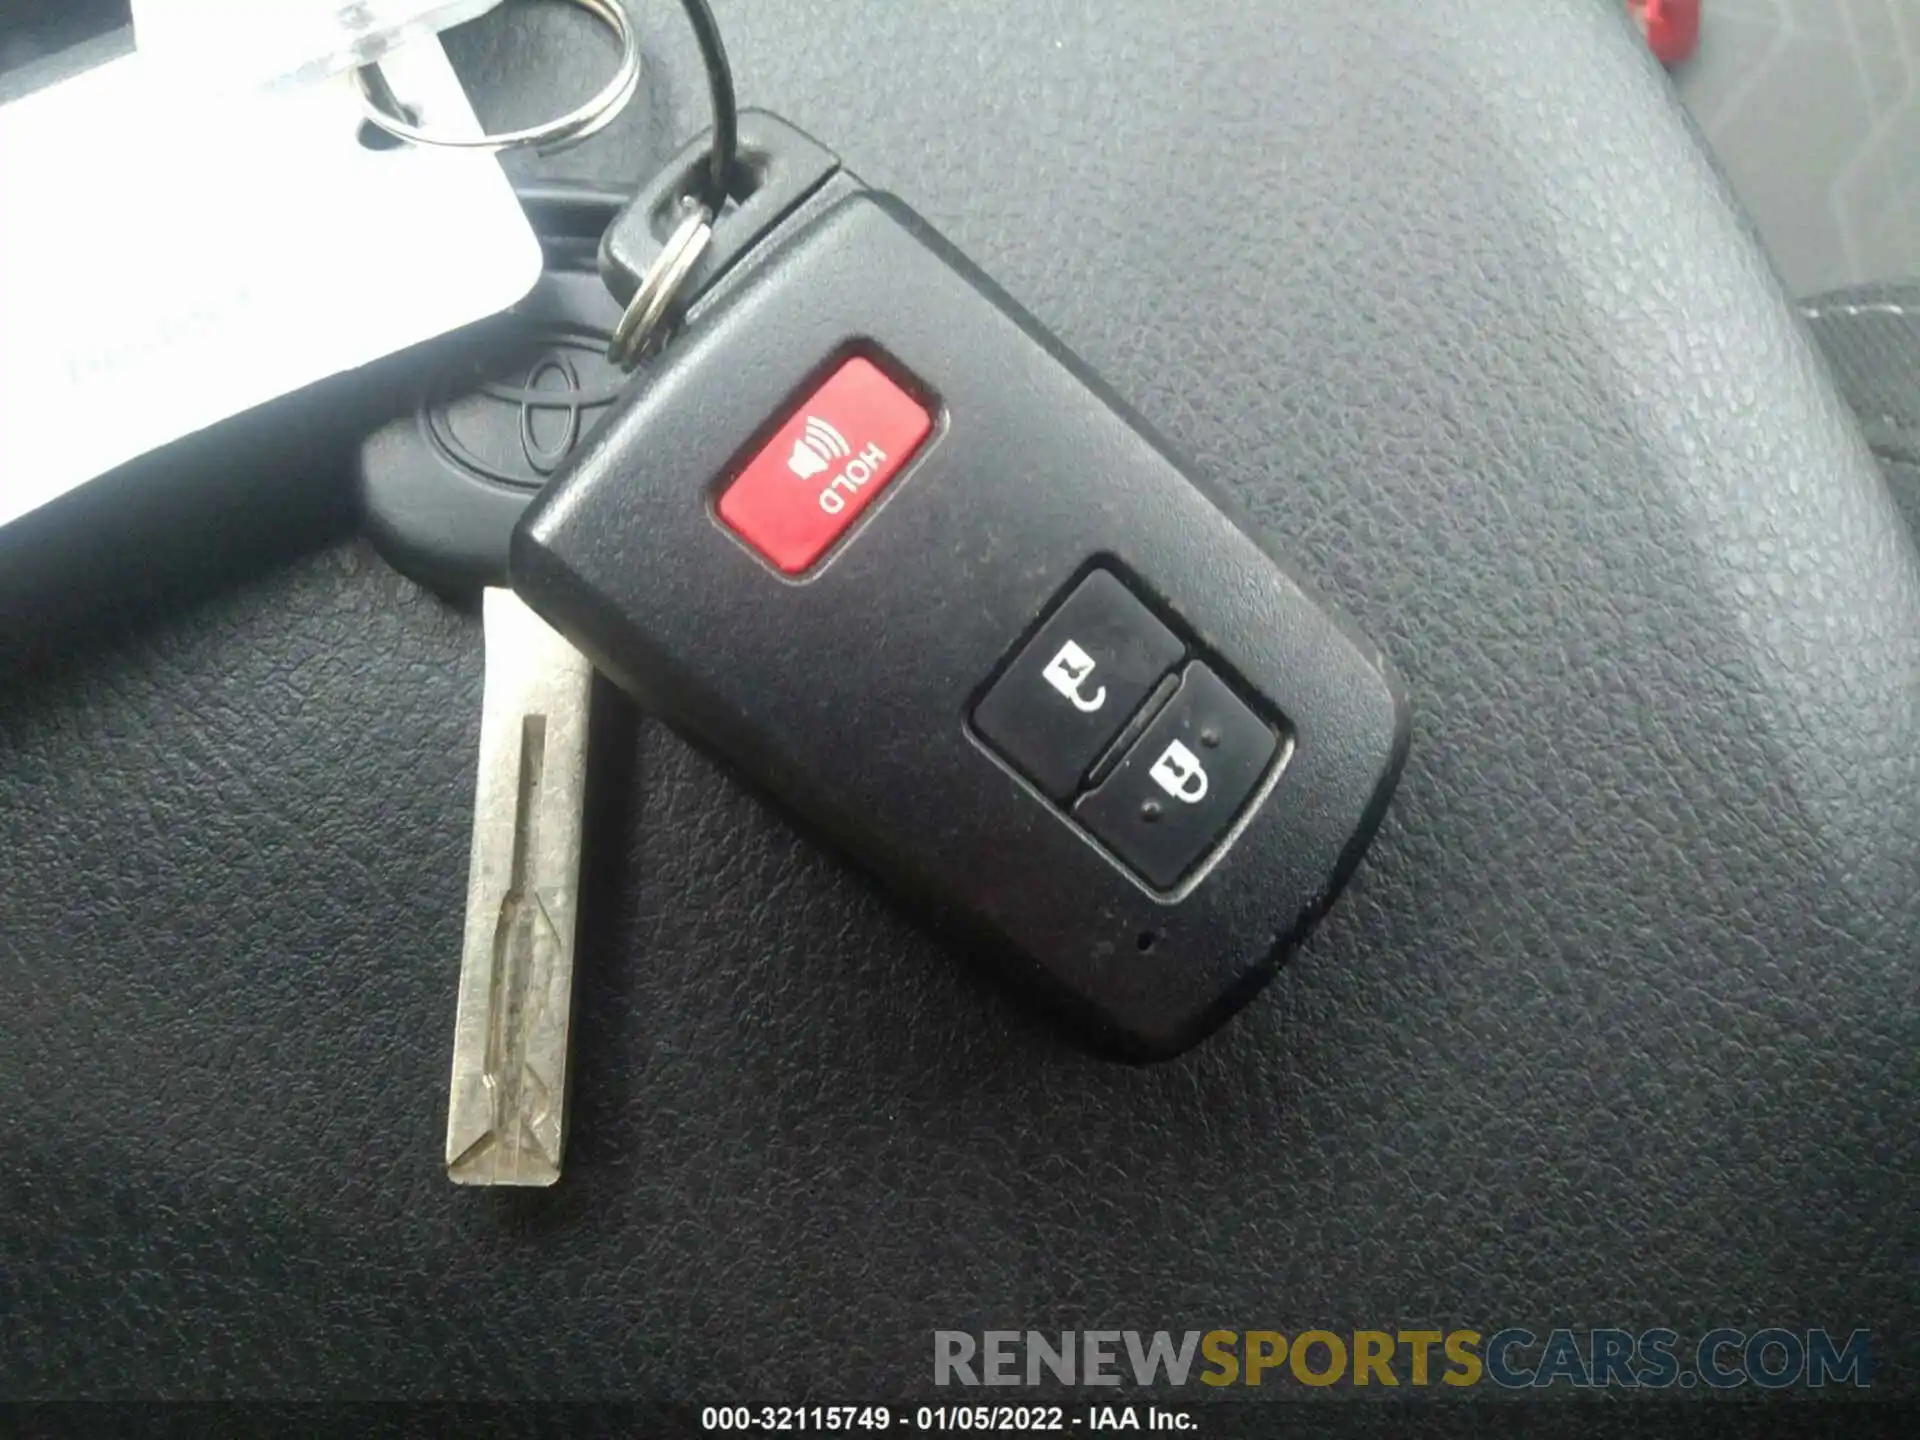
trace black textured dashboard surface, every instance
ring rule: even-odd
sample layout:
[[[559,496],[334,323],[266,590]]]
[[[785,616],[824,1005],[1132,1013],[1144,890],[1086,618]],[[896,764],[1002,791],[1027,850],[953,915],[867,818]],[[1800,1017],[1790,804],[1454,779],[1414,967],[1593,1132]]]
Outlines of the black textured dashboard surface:
[[[1588,1325],[1873,1327],[1885,1387],[1914,1362],[1916,952],[1920,950],[1920,566],[1867,445],[1619,7],[1580,0],[1390,0],[1337,4],[736,2],[719,6],[745,95],[830,140],[871,183],[898,191],[1074,347],[1384,645],[1408,683],[1416,730],[1398,800],[1341,905],[1264,996],[1215,1040],[1175,1064],[1130,1070],[1087,1058],[689,748],[607,696],[599,720],[568,1174],[553,1193],[501,1197],[451,1188],[439,1170],[481,676],[477,621],[408,585],[345,533],[344,473],[314,446],[144,508],[82,496],[0,537],[8,641],[0,695],[0,1318],[0,1395],[866,1397],[926,1390],[933,1329]],[[504,14],[451,46],[495,123],[535,118],[603,61],[567,11]],[[704,122],[697,67],[673,6],[643,7],[652,78],[640,107],[557,169],[637,175]]]

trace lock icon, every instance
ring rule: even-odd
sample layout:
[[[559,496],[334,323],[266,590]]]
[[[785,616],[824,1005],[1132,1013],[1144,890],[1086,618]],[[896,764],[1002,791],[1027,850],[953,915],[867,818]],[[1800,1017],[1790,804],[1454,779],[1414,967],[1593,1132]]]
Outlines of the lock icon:
[[[1197,804],[1206,798],[1209,787],[1209,778],[1198,757],[1180,740],[1174,738],[1150,769],[1151,778],[1170,796],[1187,804]]]

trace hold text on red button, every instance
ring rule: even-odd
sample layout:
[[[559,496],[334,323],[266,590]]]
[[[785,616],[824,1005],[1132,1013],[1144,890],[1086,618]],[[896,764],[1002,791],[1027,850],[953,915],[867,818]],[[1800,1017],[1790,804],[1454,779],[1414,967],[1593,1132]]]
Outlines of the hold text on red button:
[[[921,444],[933,426],[928,413],[868,359],[850,358],[801,405],[721,496],[718,508],[723,521],[785,574],[800,574],[810,567],[867,508]]]

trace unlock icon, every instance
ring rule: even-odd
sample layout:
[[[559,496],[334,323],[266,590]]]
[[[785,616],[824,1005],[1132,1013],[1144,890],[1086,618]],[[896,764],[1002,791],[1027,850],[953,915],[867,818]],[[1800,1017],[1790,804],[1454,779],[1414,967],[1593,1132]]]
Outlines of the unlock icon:
[[[1082,684],[1091,676],[1096,664],[1092,656],[1073,640],[1068,639],[1042,672],[1045,680],[1051,687],[1083,713],[1093,713],[1102,708],[1106,699],[1106,688],[1102,684],[1092,696],[1081,694]]]
[[[1187,804],[1197,804],[1206,798],[1209,787],[1209,778],[1197,755],[1180,740],[1174,738],[1150,769],[1150,775],[1166,794]]]

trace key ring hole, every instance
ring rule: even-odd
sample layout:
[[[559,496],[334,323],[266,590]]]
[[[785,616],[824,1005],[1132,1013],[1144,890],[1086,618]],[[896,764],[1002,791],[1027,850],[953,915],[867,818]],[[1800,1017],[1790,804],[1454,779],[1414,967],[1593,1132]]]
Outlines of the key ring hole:
[[[770,166],[770,157],[764,153],[748,150],[737,155],[729,172],[727,195],[728,209],[744,204],[763,187],[767,180]]]
[[[710,155],[704,154],[688,167],[678,183],[664,194],[648,216],[654,239],[664,243],[678,227],[687,214],[707,203],[700,181],[710,167]],[[766,184],[770,174],[771,158],[762,152],[742,151],[736,157],[731,171],[725,206],[714,216],[715,223],[741,208]]]
[[[1154,949],[1160,939],[1157,931],[1148,930],[1140,932],[1136,939],[1136,949],[1142,953],[1147,953]]]

